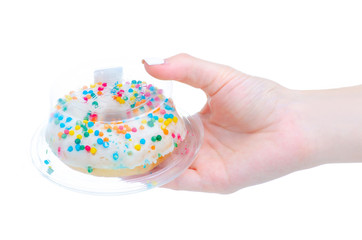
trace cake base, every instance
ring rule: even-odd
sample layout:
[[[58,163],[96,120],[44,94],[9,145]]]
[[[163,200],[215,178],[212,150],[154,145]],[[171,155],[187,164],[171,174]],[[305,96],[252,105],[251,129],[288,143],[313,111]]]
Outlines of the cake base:
[[[88,169],[77,167],[66,165],[73,169],[80,172],[93,175],[95,176],[104,177],[124,177],[136,175],[140,175],[150,171],[158,165],[162,163],[171,153],[168,154],[159,158],[158,159],[156,163],[148,164],[147,164],[145,168],[142,164],[142,166],[138,166],[132,169],[125,168],[117,169],[111,169],[93,168],[91,172],[88,172]]]

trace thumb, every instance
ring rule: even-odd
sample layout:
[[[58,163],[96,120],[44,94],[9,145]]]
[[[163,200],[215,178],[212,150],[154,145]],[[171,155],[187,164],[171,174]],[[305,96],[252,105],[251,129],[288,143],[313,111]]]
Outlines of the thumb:
[[[146,71],[151,75],[156,78],[164,80],[175,80],[192,86],[196,88],[201,88],[207,95],[212,96],[220,90],[223,86],[236,77],[244,76],[245,74],[239,72],[230,67],[227,66],[209,62],[193,57],[187,54],[178,54],[178,55],[168,58],[163,61],[157,61],[155,65],[153,59],[144,59],[143,61]]]

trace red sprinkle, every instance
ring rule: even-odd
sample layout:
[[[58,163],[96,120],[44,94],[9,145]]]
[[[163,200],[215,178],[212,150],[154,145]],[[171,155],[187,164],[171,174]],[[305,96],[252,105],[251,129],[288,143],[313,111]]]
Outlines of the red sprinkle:
[[[132,132],[137,132],[137,130],[134,126],[134,128],[132,128]]]
[[[65,129],[64,132],[65,134],[69,134],[69,130],[67,129]]]
[[[166,112],[163,108],[161,111],[160,109],[160,114],[163,114],[163,116]]]
[[[103,83],[102,86],[106,87],[107,85],[107,83]]]
[[[103,91],[105,89],[102,87],[98,87],[98,91]]]
[[[86,147],[85,145],[85,150],[89,152],[91,148],[91,147],[87,145]]]
[[[123,126],[121,124],[118,128],[121,130],[123,130]]]
[[[172,137],[175,138],[175,134],[173,133],[172,132]]]

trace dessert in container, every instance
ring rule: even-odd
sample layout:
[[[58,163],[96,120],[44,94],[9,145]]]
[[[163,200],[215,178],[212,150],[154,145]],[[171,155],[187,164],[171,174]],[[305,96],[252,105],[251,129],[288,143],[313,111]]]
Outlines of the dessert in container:
[[[133,193],[161,186],[173,180],[189,167],[195,158],[202,143],[203,135],[203,129],[201,121],[198,115],[190,116],[175,105],[171,95],[172,91],[172,82],[158,80],[148,75],[142,66],[130,66],[124,65],[120,67],[105,67],[90,66],[57,76],[51,91],[51,105],[48,118],[38,129],[34,135],[31,148],[31,153],[34,165],[49,180],[64,187],[74,190],[88,193],[108,195]]]

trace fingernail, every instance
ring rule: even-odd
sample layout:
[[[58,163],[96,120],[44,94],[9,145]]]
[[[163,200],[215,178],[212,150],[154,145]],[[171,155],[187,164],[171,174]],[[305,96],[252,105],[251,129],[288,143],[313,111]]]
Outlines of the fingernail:
[[[158,65],[163,64],[165,63],[164,59],[158,58],[144,58],[142,61],[143,65],[145,62],[149,65]]]

